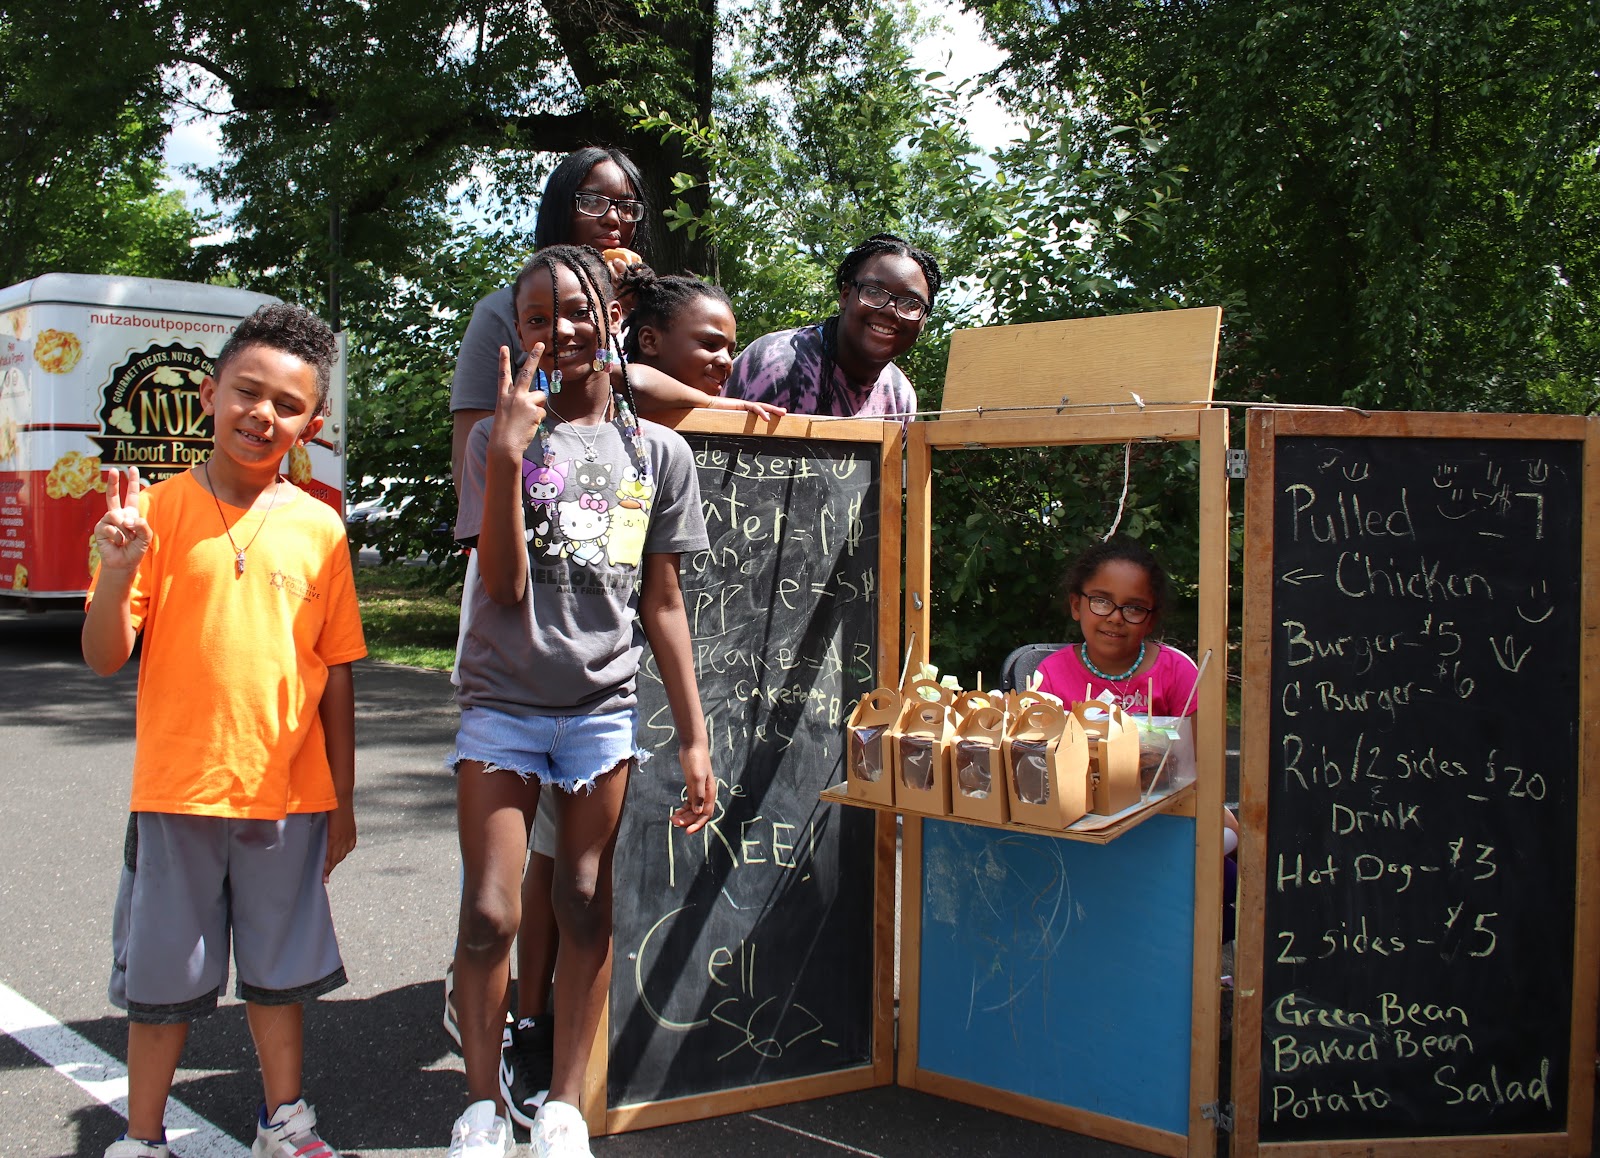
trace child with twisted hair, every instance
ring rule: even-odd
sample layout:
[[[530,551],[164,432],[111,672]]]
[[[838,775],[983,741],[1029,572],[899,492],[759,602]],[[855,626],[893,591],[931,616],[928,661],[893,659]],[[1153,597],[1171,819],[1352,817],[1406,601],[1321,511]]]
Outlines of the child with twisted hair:
[[[623,275],[622,284],[630,290],[634,306],[625,323],[624,354],[631,363],[651,368],[713,397],[720,394],[732,368],[736,343],[736,322],[727,293],[717,285],[686,275],[658,275],[645,265],[634,265]]]
[[[454,968],[456,1003],[470,1103],[453,1128],[450,1158],[502,1158],[513,1146],[497,1076],[506,1010],[509,955],[520,924],[523,868],[529,828],[546,793],[558,810],[552,901],[560,934],[555,968],[554,1055],[548,1097],[533,1118],[532,1152],[541,1158],[584,1158],[590,1154],[580,1102],[584,1072],[608,989],[611,969],[612,859],[628,777],[643,755],[636,746],[637,676],[643,646],[635,638],[634,615],[650,643],[678,733],[686,800],[672,822],[692,833],[711,819],[716,794],[679,577],[679,554],[708,546],[692,455],[681,435],[639,418],[625,374],[621,394],[614,392],[609,352],[622,317],[605,264],[591,248],[555,245],[538,251],[513,283],[517,330],[526,358],[513,377],[511,350],[502,346],[494,414],[474,427],[466,443],[456,537],[476,547],[480,580],[469,586],[459,669],[461,720],[453,757],[465,878]]]

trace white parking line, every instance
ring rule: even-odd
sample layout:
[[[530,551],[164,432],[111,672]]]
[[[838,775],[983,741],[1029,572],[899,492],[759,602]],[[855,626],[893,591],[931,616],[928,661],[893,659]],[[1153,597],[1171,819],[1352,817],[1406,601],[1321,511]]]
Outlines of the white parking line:
[[[126,1066],[0,982],[0,1032],[6,1033],[96,1100],[126,1118],[127,1079]],[[173,1154],[185,1158],[248,1158],[251,1150],[176,1100],[169,1097],[166,1114],[168,1140]]]
[[[754,1120],[814,1141],[832,1146],[848,1153],[868,1158],[882,1158],[872,1152],[855,1147],[837,1140],[796,1127],[752,1112],[749,1117]]]

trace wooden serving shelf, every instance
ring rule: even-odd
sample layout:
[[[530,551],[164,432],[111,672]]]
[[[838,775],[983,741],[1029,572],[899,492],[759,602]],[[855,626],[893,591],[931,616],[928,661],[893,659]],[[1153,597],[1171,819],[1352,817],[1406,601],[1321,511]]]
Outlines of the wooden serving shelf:
[[[995,823],[952,814],[934,815],[848,796],[848,784],[841,783],[820,791],[819,797],[823,802],[870,809],[878,812],[899,813],[909,817],[948,821],[1098,844],[1107,844],[1158,814],[1194,816],[1196,786],[1192,783],[1165,795],[1141,803],[1113,817],[1104,817],[1091,813],[1065,829],[1047,828],[1011,822]]]

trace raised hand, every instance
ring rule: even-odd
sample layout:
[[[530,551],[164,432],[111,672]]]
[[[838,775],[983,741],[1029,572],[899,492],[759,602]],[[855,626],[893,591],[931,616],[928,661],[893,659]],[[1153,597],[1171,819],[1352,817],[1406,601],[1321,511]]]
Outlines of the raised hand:
[[[143,487],[137,467],[130,467],[126,473],[116,469],[105,470],[107,510],[95,526],[94,535],[103,570],[131,573],[136,571],[150,544],[152,533],[148,523],[138,510],[137,497]]]
[[[499,363],[500,379],[495,408],[491,444],[520,457],[533,440],[544,417],[546,396],[543,391],[532,389],[533,376],[544,351],[544,343],[534,343],[522,365],[513,378],[510,349],[505,346],[500,346]]]

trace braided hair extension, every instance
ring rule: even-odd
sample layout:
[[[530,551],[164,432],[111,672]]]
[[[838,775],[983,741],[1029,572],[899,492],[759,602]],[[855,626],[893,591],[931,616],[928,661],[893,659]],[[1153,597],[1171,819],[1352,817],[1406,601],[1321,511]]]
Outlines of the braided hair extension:
[[[592,247],[563,245],[546,246],[534,254],[520,271],[513,284],[513,300],[519,295],[524,282],[541,267],[547,269],[552,283],[552,318],[559,317],[560,303],[555,266],[559,264],[567,268],[582,287],[589,310],[596,319],[602,345],[610,349],[614,337],[608,307],[614,299],[613,283],[607,264]],[[637,423],[639,409],[625,357],[622,364],[623,396]]]
[[[590,247],[560,244],[544,247],[536,252],[520,270],[512,285],[514,303],[529,279],[542,269],[547,272],[551,282],[552,302],[552,321],[551,344],[555,342],[554,319],[559,318],[561,306],[557,278],[557,265],[566,268],[582,288],[587,306],[600,334],[600,344],[609,349],[613,336],[608,307],[615,298],[609,271],[598,253]]]
[[[639,333],[644,325],[659,330],[668,329],[685,307],[698,298],[704,297],[718,301],[732,309],[731,300],[721,287],[687,275],[658,275],[646,265],[633,265],[623,274],[622,283],[625,290],[632,289],[635,305],[623,325],[625,359],[636,359],[640,356]]]
[[[873,235],[849,251],[836,269],[835,290],[841,294],[853,285],[857,271],[868,261],[882,254],[911,258],[920,268],[929,286],[929,309],[933,305],[942,286],[942,273],[936,259],[929,253],[912,245],[896,235],[882,233]],[[831,382],[836,364],[837,339],[839,315],[836,311],[821,323],[822,351],[819,390],[825,391]]]

